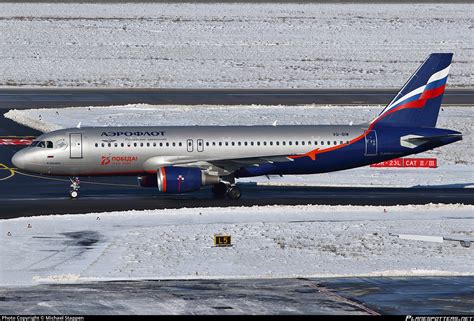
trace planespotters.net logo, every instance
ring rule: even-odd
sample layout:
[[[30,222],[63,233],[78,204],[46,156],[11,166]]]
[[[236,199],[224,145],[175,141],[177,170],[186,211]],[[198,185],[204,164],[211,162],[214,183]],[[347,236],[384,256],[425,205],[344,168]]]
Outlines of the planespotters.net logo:
[[[405,321],[474,321],[474,316],[415,316],[407,315],[405,319]]]
[[[100,165],[104,166],[109,165],[129,165],[138,160],[138,156],[101,156],[101,158]]]

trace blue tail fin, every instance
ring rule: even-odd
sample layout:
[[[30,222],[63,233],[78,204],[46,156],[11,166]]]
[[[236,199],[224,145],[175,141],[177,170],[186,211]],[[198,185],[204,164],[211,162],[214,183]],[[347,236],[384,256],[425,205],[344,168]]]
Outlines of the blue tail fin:
[[[451,53],[432,53],[417,70],[402,88],[392,101],[388,104],[375,120],[372,121],[372,125],[397,126],[430,127],[435,127],[437,120],[453,54]]]

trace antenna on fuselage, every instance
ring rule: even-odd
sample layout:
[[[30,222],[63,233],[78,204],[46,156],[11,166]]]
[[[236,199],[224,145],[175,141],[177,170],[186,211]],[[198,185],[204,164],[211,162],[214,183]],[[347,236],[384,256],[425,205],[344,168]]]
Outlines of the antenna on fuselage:
[[[79,122],[76,127],[79,128],[81,128],[81,122]]]
[[[277,125],[278,120],[275,120],[272,125],[272,126],[276,127]]]

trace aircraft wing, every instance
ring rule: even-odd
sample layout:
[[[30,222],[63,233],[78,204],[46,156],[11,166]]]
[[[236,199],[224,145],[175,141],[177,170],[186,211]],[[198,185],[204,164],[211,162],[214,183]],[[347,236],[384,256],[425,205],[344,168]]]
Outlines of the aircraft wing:
[[[275,156],[266,156],[246,158],[223,159],[203,160],[199,160],[186,157],[181,158],[169,157],[154,157],[148,160],[145,164],[146,169],[155,169],[162,166],[168,166],[197,167],[208,172],[208,173],[218,175],[228,175],[241,168],[242,167],[259,166],[263,164],[271,164],[275,162],[283,162],[294,161],[287,155],[279,155]]]
[[[207,161],[211,164],[224,170],[229,172],[233,172],[243,167],[255,166],[259,166],[263,164],[271,164],[275,162],[283,162],[294,161],[286,155],[287,156],[275,156],[261,157],[245,158],[233,159],[219,160]]]

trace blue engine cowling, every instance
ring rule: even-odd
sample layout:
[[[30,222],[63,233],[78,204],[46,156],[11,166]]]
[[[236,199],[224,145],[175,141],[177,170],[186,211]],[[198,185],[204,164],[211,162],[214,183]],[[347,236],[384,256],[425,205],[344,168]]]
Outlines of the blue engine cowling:
[[[159,191],[165,193],[184,193],[199,190],[203,185],[215,184],[219,183],[219,177],[215,176],[211,176],[204,173],[199,168],[167,166],[159,168],[157,174],[157,182]]]

